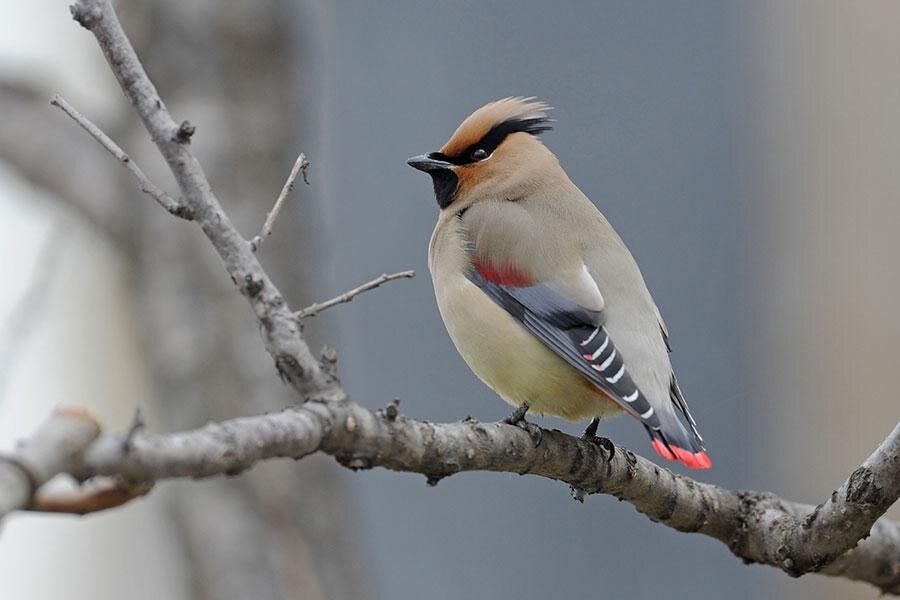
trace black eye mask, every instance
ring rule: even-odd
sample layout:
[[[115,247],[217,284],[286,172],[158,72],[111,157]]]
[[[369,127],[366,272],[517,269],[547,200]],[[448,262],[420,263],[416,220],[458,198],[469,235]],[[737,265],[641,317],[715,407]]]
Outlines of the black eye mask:
[[[552,129],[546,117],[536,117],[532,118],[506,120],[494,126],[477,142],[470,145],[460,152],[451,157],[439,152],[428,153],[428,158],[444,161],[456,166],[461,166],[475,163],[490,157],[499,145],[511,134],[521,132],[537,135],[541,133]],[[458,176],[449,168],[428,171],[433,181],[435,196],[440,208],[444,209],[452,203],[458,187]]]
[[[445,161],[458,166],[475,163],[490,156],[508,135],[519,132],[523,132],[536,135],[552,129],[548,118],[544,117],[513,119],[501,122],[493,127],[479,140],[453,156],[448,156],[438,152],[428,154],[432,158]],[[477,151],[483,151],[483,156]]]

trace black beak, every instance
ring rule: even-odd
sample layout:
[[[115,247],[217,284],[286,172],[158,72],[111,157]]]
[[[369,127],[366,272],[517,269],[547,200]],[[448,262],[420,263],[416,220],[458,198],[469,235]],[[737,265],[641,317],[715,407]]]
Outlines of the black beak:
[[[454,165],[446,161],[433,157],[433,153],[425,155],[420,155],[412,157],[407,160],[407,164],[416,169],[425,172],[449,169]]]

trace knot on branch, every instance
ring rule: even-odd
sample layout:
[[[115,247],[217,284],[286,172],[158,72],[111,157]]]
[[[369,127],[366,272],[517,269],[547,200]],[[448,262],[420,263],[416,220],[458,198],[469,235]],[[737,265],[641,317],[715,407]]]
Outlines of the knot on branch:
[[[348,454],[339,454],[335,456],[336,461],[343,466],[354,471],[365,470],[371,469],[374,465],[374,459],[370,455],[359,453],[352,453]]]
[[[765,495],[757,492],[747,491],[736,491],[739,503],[732,535],[727,542],[729,549],[746,564],[752,564],[758,561],[750,557],[748,550],[749,535],[751,524],[756,520],[755,515],[759,504],[765,500]]]
[[[400,398],[395,398],[384,408],[376,410],[376,415],[389,422],[395,422],[399,415],[399,410]]]
[[[84,28],[90,30],[98,21],[102,20],[103,16],[100,7],[87,7],[83,2],[79,2],[70,6],[70,13],[75,21]]]
[[[292,384],[303,380],[303,370],[297,358],[292,355],[285,353],[278,355],[275,361],[275,366],[281,380],[286,383]]]
[[[186,119],[179,126],[173,140],[180,144],[186,144],[190,143],[192,137],[196,131],[196,127]]]
[[[633,480],[637,473],[637,457],[631,450],[625,449],[623,453],[624,458],[626,462],[627,468],[627,476],[628,480]]]
[[[337,365],[338,355],[336,350],[333,346],[325,345],[323,347],[320,355],[322,368],[325,373],[334,380],[337,380],[338,376]]]
[[[848,481],[846,496],[847,502],[862,506],[880,506],[884,499],[882,492],[882,488],[875,483],[875,476],[871,469],[861,466],[852,473]]]
[[[262,279],[255,279],[252,274],[246,274],[244,281],[244,287],[245,293],[251,298],[256,298],[264,288],[265,284]]]
[[[194,211],[185,204],[183,202],[179,202],[168,211],[174,216],[185,220],[190,221],[194,220]]]

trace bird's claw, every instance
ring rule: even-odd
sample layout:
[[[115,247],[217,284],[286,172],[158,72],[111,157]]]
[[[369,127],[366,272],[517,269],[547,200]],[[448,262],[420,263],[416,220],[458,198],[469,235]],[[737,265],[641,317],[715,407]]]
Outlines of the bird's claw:
[[[608,438],[600,437],[596,435],[600,421],[600,418],[593,418],[584,431],[580,439],[589,443],[596,445],[606,452],[606,462],[609,463],[615,454],[615,446]]]
[[[521,428],[528,433],[536,447],[540,446],[543,436],[543,430],[538,426],[523,419],[517,426]]]
[[[570,486],[570,490],[572,498],[575,502],[583,503],[585,498],[589,494],[585,489],[579,488],[575,486]]]
[[[524,403],[518,407],[508,416],[503,419],[503,422],[512,425],[518,426],[520,423],[525,421],[525,416],[529,409],[529,405],[526,403]]]
[[[610,439],[603,437],[596,437],[592,442],[599,446],[606,452],[606,461],[608,465],[612,460],[615,455],[615,445]]]
[[[608,438],[596,436],[600,422],[600,418],[593,418],[579,439],[597,446],[604,451],[606,463],[609,464],[615,454],[615,446]],[[573,500],[583,504],[585,498],[589,493],[587,490],[571,485],[570,490]]]
[[[510,415],[503,419],[504,423],[515,426],[528,433],[536,447],[541,444],[543,435],[543,430],[538,426],[532,423],[528,422],[525,418],[529,408],[528,403],[524,403],[514,410]]]
[[[596,435],[600,421],[600,418],[596,417],[591,420],[591,421],[582,434],[581,439],[590,443],[596,443],[597,437]]]

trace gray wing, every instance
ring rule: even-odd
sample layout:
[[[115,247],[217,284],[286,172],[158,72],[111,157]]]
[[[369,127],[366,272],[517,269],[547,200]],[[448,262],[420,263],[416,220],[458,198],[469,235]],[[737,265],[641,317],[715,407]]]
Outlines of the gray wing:
[[[513,287],[487,280],[474,268],[468,278],[550,349],[578,371],[651,430],[660,430],[660,423],[658,415],[630,377],[625,365],[625,359],[618,350],[602,323],[602,313],[588,310],[561,295],[543,283],[522,287]]]
[[[524,286],[512,286],[488,280],[476,269],[472,269],[469,278],[482,291],[550,349],[569,364],[641,422],[649,433],[653,447],[660,456],[669,460],[677,460],[693,468],[709,468],[712,464],[703,446],[703,441],[698,432],[673,374],[670,385],[670,400],[688,422],[690,433],[673,411],[657,412],[629,375],[626,366],[627,358],[621,355],[603,324],[603,311],[590,311],[541,283]],[[661,332],[668,346],[666,330],[661,325]]]

